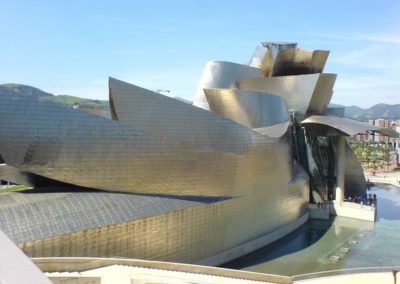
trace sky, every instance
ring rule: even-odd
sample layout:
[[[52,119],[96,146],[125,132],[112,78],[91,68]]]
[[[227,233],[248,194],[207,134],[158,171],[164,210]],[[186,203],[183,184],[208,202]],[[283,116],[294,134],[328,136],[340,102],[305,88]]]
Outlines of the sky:
[[[400,104],[400,0],[338,0],[266,1],[239,0],[133,1],[110,1],[72,0],[66,1],[0,0],[0,84],[7,83],[27,84],[54,94],[67,94],[87,98],[108,99],[108,76],[153,90],[161,89],[170,90],[170,95],[192,100],[203,69],[207,61],[218,60],[247,63],[257,45],[262,41],[282,41],[299,42],[298,47],[311,50],[318,49],[331,50],[324,72],[338,74],[334,90],[333,103],[369,107],[377,103]]]

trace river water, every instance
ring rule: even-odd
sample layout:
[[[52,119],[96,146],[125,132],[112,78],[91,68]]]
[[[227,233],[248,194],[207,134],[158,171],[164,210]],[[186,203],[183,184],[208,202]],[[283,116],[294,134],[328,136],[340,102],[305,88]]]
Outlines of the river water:
[[[335,217],[328,221],[311,220],[292,233],[274,243],[224,265],[223,267],[264,273],[286,275],[290,276],[329,270],[370,267],[400,266],[400,188],[384,185],[380,185],[369,188],[368,193],[377,194],[378,200],[377,223],[341,217]]]

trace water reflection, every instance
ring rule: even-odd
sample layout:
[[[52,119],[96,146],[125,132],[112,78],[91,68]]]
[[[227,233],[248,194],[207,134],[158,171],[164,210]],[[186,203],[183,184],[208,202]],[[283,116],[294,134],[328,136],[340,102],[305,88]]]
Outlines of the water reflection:
[[[376,223],[340,217],[333,218],[328,221],[311,220],[297,230],[280,240],[253,253],[228,263],[224,267],[267,273],[293,275],[337,269],[365,267],[396,266],[400,265],[400,227],[400,189],[393,186],[371,187],[368,192],[378,196],[378,214]]]
[[[294,253],[310,246],[318,241],[326,232],[332,224],[332,220],[328,221],[311,220],[290,234],[279,240],[252,253],[230,262],[225,264],[224,267],[238,269],[242,269],[248,266],[255,266],[289,254]]]

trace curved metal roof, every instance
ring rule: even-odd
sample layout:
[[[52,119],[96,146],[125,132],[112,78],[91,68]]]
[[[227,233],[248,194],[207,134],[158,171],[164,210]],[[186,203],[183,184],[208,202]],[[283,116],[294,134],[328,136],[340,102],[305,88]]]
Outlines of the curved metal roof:
[[[237,142],[245,143],[251,137],[258,135],[245,127],[241,125],[214,113],[140,87],[109,77],[109,96],[112,103],[111,109],[115,116],[119,121],[146,132],[157,137],[167,137],[175,142],[182,143],[189,143],[198,148],[213,149],[226,152],[243,153],[243,148]],[[210,133],[219,133],[218,142],[210,138]],[[224,142],[223,137],[229,137]],[[236,142],[232,143],[233,137]]]
[[[200,196],[236,196],[249,193],[249,188],[264,188],[271,183],[270,177],[279,175],[281,182],[285,182],[292,176],[290,145],[287,138],[271,138],[221,116],[160,95],[146,93],[139,96],[157,111],[159,103],[167,108],[172,116],[162,116],[168,112],[157,113],[148,108],[149,112],[153,114],[148,120],[132,124],[127,121],[114,121],[50,102],[44,102],[24,95],[0,96],[0,152],[8,166],[53,180],[85,187],[114,191],[120,191],[153,194]],[[155,130],[162,130],[156,123],[171,127],[176,126],[176,137],[190,137],[188,140],[181,139],[176,140],[165,135],[156,135]],[[180,123],[178,119],[192,121],[192,129],[189,124]],[[188,136],[177,131],[185,131],[195,133]],[[163,121],[163,117],[172,117],[170,121]],[[144,112],[136,106],[133,110]],[[122,111],[117,117],[122,120]],[[191,137],[200,137],[198,142]],[[238,173],[238,169],[248,168]],[[117,113],[119,108],[115,99]],[[269,175],[259,173],[268,171]]]
[[[391,137],[398,137],[398,135],[395,131],[357,121],[345,118],[338,117],[334,116],[327,116],[315,115],[307,118],[300,123],[308,128],[306,129],[316,132],[320,134],[333,135],[345,135],[352,136],[357,134],[366,132],[371,131],[375,132]]]
[[[80,188],[66,188],[54,186],[52,187],[19,192],[3,193],[0,199],[0,229],[10,237],[15,243],[19,243],[46,238],[63,234],[125,222],[156,215],[219,201],[217,198],[185,198],[129,194],[130,193],[115,193],[91,190],[85,191]]]

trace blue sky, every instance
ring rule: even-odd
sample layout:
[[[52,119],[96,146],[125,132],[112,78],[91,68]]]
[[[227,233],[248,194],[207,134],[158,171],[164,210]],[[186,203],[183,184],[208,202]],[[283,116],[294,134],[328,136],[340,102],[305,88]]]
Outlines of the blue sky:
[[[331,51],[325,71],[338,74],[332,103],[368,107],[380,102],[395,104],[400,102],[400,1],[371,0],[301,1],[227,1],[160,1],[98,1],[80,0],[60,1],[0,0],[0,83],[18,83],[31,85],[55,94],[68,94],[82,97],[107,99],[108,94],[107,81],[109,75],[149,89],[170,89],[171,95],[192,99],[204,65],[208,60],[222,60],[243,63],[247,63],[256,45],[262,40],[299,41],[299,47],[307,49],[326,49]]]

